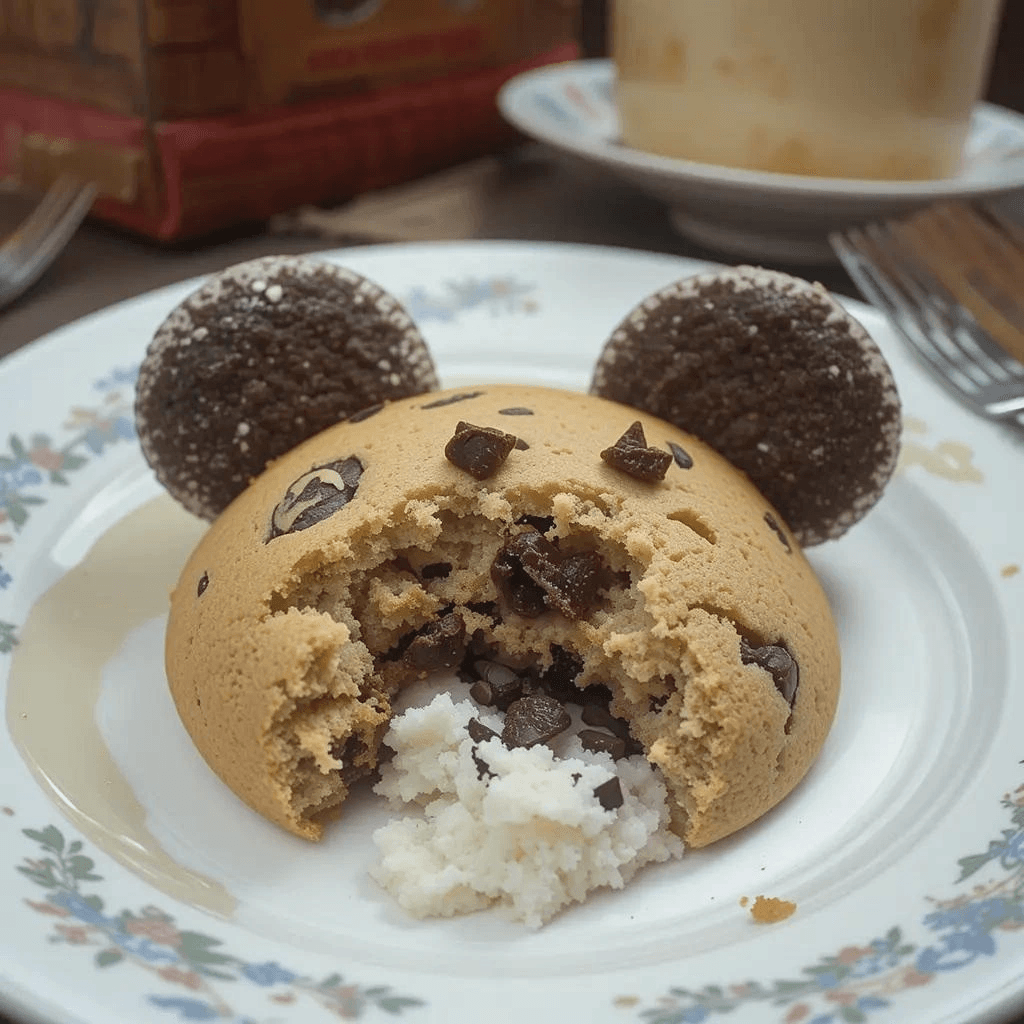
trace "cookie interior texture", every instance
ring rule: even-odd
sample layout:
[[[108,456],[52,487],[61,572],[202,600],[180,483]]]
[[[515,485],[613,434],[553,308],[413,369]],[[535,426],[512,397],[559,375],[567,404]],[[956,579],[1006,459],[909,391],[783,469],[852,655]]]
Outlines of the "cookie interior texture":
[[[229,267],[212,277],[174,309],[157,330],[141,366],[136,391],[136,423],[143,452],[162,485],[191,512],[205,519],[213,519],[269,462],[321,430],[376,403],[432,390],[438,386],[432,359],[420,333],[398,301],[364,276],[323,260],[296,256],[267,256]]]
[[[488,385],[395,401],[361,422],[335,425],[276,462],[215,521],[187,563],[172,597],[166,649],[168,679],[181,718],[208,763],[239,796],[266,817],[301,836],[317,839],[356,781],[374,773],[394,694],[433,665],[437,635],[457,635],[453,644],[484,644],[508,665],[546,667],[570,661],[577,689],[608,687],[612,707],[663,774],[673,803],[673,829],[693,847],[721,839],[767,812],[802,779],[826,738],[838,699],[840,668],[838,640],[825,593],[782,519],[746,478],[700,441],[659,420],[601,398],[544,388]],[[637,477],[652,459],[601,456],[635,432],[639,417],[647,448],[672,454],[661,480]],[[470,447],[470,466],[495,462],[480,480],[463,465]],[[494,446],[489,432],[512,436],[513,443]],[[781,676],[771,654],[788,663]]]
[[[682,279],[644,299],[612,333],[598,360],[590,389],[596,394],[639,407],[701,437],[747,474],[782,513],[801,544],[808,546],[840,537],[876,504],[896,467],[901,431],[900,399],[889,367],[870,335],[822,287],[780,272],[743,266]]]

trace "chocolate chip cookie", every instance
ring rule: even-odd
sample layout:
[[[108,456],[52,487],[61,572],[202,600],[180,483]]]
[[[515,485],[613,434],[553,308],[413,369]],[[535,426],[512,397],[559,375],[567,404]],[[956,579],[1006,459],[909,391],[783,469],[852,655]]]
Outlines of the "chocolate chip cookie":
[[[166,649],[169,684],[182,720],[208,763],[258,813],[301,836],[316,839],[358,780],[374,775],[394,699],[413,680],[472,680],[476,699],[513,713],[502,743],[526,746],[565,723],[564,705],[584,705],[590,742],[615,745],[619,755],[639,749],[661,770],[671,799],[674,829],[691,847],[709,844],[756,820],[802,779],[825,740],[837,702],[840,670],[837,636],[826,597],[785,520],[745,476],[699,439],[649,414],[593,396],[530,386],[490,385],[395,400],[362,420],[332,426],[277,461],[214,522],[186,565],[172,597]]]

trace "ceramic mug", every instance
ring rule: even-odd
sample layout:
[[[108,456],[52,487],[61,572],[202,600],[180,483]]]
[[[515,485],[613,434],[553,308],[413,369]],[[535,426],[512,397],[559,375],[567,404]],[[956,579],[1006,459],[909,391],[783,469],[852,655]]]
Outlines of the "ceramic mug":
[[[984,90],[1003,0],[613,0],[610,29],[622,142],[632,148],[703,163],[803,175],[894,180],[931,179],[955,175],[960,167],[972,110]]]

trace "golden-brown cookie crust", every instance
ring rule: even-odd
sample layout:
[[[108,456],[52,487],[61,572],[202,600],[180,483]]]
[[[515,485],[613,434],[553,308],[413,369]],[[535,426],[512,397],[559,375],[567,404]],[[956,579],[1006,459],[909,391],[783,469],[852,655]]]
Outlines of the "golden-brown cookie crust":
[[[603,683],[613,690],[613,706],[663,771],[677,810],[674,827],[692,847],[706,845],[743,827],[777,804],[803,777],[826,739],[839,694],[840,650],[826,595],[779,515],[745,477],[700,441],[656,418],[594,396],[530,386],[481,385],[395,401],[371,416],[326,430],[274,463],[211,526],[185,566],[171,599],[165,658],[171,690],[183,723],[211,767],[250,807],[296,834],[315,839],[343,801],[353,780],[372,772],[394,692],[410,674],[396,654],[411,634],[454,607],[471,632],[482,629],[511,659],[544,660],[557,645],[585,658],[577,686]],[[534,619],[509,611],[490,571],[496,554],[513,534],[527,529],[523,516],[544,517],[562,551],[597,551],[613,579],[596,607],[575,618],[550,609]],[[522,441],[491,475],[479,481],[444,456],[460,421],[513,434]],[[600,454],[640,419],[649,446],[675,452],[663,480],[641,481],[603,460]],[[799,682],[791,706],[774,678],[749,652],[765,645],[783,646],[798,666]],[[439,563],[452,566],[444,575],[422,570]]]

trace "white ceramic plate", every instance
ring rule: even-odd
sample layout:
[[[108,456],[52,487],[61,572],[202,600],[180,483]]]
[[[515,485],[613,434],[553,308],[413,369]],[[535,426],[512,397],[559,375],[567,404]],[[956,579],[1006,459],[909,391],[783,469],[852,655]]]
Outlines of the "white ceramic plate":
[[[384,813],[372,800],[357,801],[318,847],[282,833],[239,804],[197,757],[167,698],[161,655],[165,595],[200,527],[159,492],[136,447],[131,410],[134,372],[153,329],[195,281],[142,296],[64,328],[0,363],[0,682],[6,698],[5,742],[0,745],[0,1008],[51,1024],[225,1020],[309,1024],[340,1018],[370,1021],[630,1024],[900,1021],[904,1024],[1001,1020],[1024,1003],[1024,773],[1020,723],[1024,718],[1024,538],[1018,525],[1024,482],[1021,444],[957,406],[909,361],[878,314],[852,304],[891,358],[906,404],[903,465],[880,505],[842,540],[809,552],[834,606],[844,654],[844,686],[835,727],[808,778],[781,806],[738,836],[641,873],[629,889],[602,893],[531,933],[488,912],[446,922],[406,919],[365,876],[374,853],[368,835]],[[401,296],[422,326],[447,384],[506,379],[583,388],[610,328],[645,294],[702,266],[679,258],[588,247],[480,242],[363,248],[331,254]],[[794,901],[796,913],[776,925],[757,924],[740,901],[760,895]]]
[[[834,260],[826,235],[850,225],[901,214],[934,200],[994,197],[1024,187],[1024,116],[990,104],[980,104],[973,118],[963,171],[958,177],[929,181],[890,182],[787,175],[710,165],[647,153],[621,145],[614,95],[614,64],[606,59],[561,63],[521,74],[505,84],[497,99],[504,117],[526,134],[601,166],[669,204],[671,220],[682,235],[711,248],[743,259],[820,263]]]

